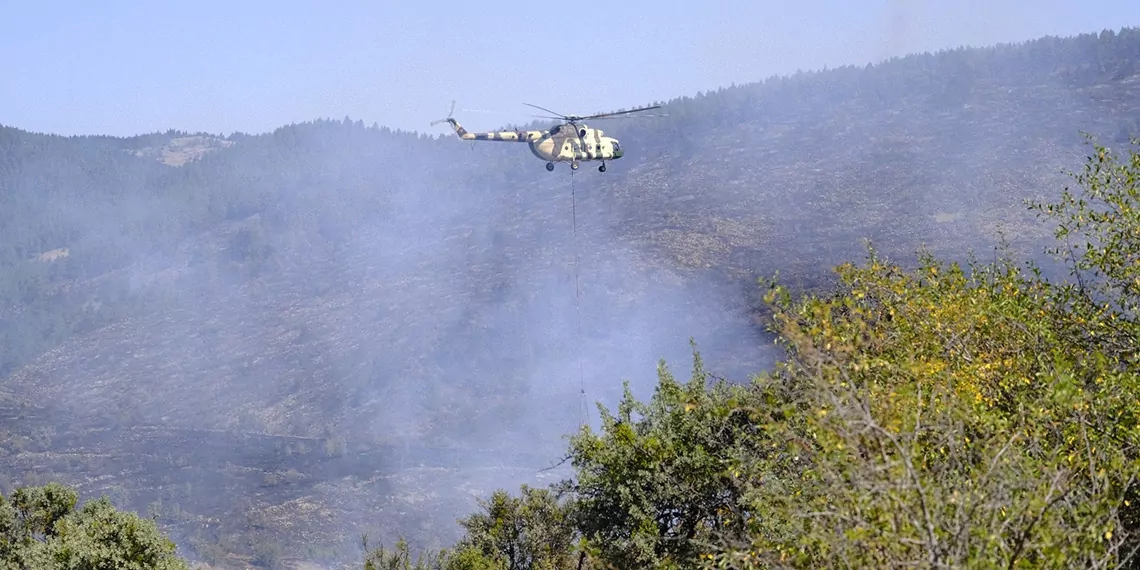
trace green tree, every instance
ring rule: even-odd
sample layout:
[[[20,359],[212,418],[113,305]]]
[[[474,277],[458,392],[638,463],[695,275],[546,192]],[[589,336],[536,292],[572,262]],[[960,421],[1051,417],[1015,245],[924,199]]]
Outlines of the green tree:
[[[766,458],[765,437],[756,430],[744,406],[769,393],[755,393],[713,378],[704,370],[700,355],[694,349],[692,377],[686,384],[676,380],[662,362],[658,369],[658,386],[649,404],[636,401],[627,385],[616,415],[599,404],[603,432],[595,434],[587,427],[571,439],[570,454],[577,475],[573,486],[577,526],[604,562],[624,569],[693,562],[701,551],[700,544],[717,533],[743,533],[748,514],[741,500],[745,489],[741,484],[740,467],[751,458]],[[764,464],[776,471],[773,462]]]
[[[840,267],[844,289],[835,295],[781,303],[777,318],[789,355],[772,380],[796,385],[796,399],[784,405],[799,421],[768,422],[763,429],[788,452],[808,462],[809,482],[794,499],[763,484],[753,484],[748,495],[758,513],[799,524],[800,533],[775,535],[754,529],[751,548],[736,550],[736,563],[751,560],[766,567],[898,566],[1035,567],[1093,566],[1118,559],[1132,540],[1120,517],[1127,490],[1140,470],[1132,452],[1139,435],[1134,408],[1140,379],[1109,352],[1094,350],[1067,332],[1067,319],[1087,319],[1089,315],[1061,314],[1055,292],[1045,283],[1023,276],[1015,267],[975,268],[969,278],[962,269],[926,258],[917,270],[907,271],[873,258],[867,267]],[[757,483],[764,473],[749,473]]]
[[[706,564],[718,567],[910,567],[1033,568],[1112,567],[1130,562],[1137,547],[1134,498],[1140,438],[1140,371],[1136,367],[1135,266],[1140,244],[1136,186],[1140,165],[1135,154],[1123,165],[1102,147],[1096,147],[1085,174],[1077,177],[1084,191],[1078,199],[1066,191],[1059,205],[1042,207],[1042,212],[1060,219],[1058,237],[1067,238],[1079,230],[1087,245],[1071,257],[1078,284],[1053,284],[1006,261],[984,266],[972,263],[968,272],[923,254],[918,267],[909,271],[872,255],[864,267],[840,266],[841,288],[831,295],[795,298],[775,284],[768,298],[775,308],[774,326],[789,356],[765,381],[795,387],[782,405],[796,421],[764,422],[763,431],[809,463],[809,483],[795,499],[762,483],[763,471],[751,470],[750,503],[768,517],[798,522],[798,532],[780,535],[754,525],[747,545],[738,542],[707,557]]]
[[[176,547],[157,527],[154,522],[130,512],[119,511],[105,498],[89,501],[76,511],[77,493],[72,489],[55,482],[41,487],[26,487],[17,489],[8,500],[0,495],[0,568],[87,569],[173,570],[189,568],[175,553]]]
[[[422,554],[413,561],[407,542],[402,537],[397,541],[393,548],[389,549],[381,545],[373,549],[369,548],[367,536],[363,536],[362,541],[365,552],[364,570],[441,570],[445,568],[446,550],[434,553]]]
[[[1140,304],[1140,155],[1135,148],[1129,149],[1128,157],[1122,157],[1087,137],[1094,151],[1088,158],[1082,172],[1070,174],[1079,185],[1079,192],[1066,187],[1058,202],[1051,203],[1028,201],[1029,207],[1043,216],[1056,221],[1055,237],[1064,244],[1049,249],[1053,254],[1069,260],[1072,274],[1077,282],[1064,288],[1072,294],[1070,302],[1087,304],[1086,309],[1100,305],[1104,314],[1119,313],[1130,318],[1111,327],[1113,333],[1124,333],[1124,337],[1113,337],[1121,343],[1112,348],[1119,352],[1136,342],[1137,327],[1131,319],[1137,316],[1137,309]],[[1089,337],[1090,341],[1100,343],[1095,334]],[[1133,139],[1134,148],[1140,142]]]
[[[365,553],[363,568],[367,570],[500,570],[506,567],[501,561],[486,555],[477,548],[468,544],[461,544],[451,549],[442,549],[438,551],[422,553],[413,560],[408,543],[401,537],[392,548],[387,548],[382,545],[370,549],[367,536],[363,536],[362,540]]]
[[[512,496],[504,490],[496,490],[489,499],[479,501],[480,510],[460,520],[466,532],[459,546],[481,554],[486,560],[495,562],[495,566],[511,570],[552,570],[571,566],[576,533],[570,517],[568,505],[559,502],[558,494],[549,489],[540,489],[522,485],[519,496]]]

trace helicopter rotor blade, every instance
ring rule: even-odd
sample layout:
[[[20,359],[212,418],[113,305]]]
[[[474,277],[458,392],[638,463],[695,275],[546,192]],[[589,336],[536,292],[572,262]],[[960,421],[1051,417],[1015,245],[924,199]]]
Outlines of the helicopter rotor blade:
[[[571,124],[576,124],[581,121],[600,119],[632,118],[653,117],[666,117],[666,114],[662,114],[640,115],[636,117],[628,116],[631,114],[661,108],[661,105],[654,105],[627,110],[614,112],[600,113],[586,116],[572,115],[565,115],[549,109],[536,105],[528,103],[523,104],[552,114],[547,116],[535,115],[529,115],[530,117],[551,120],[561,120]]]
[[[621,116],[609,116],[595,117],[589,118],[591,121],[598,120],[632,119],[637,119],[655,117],[667,117],[670,115],[664,114],[651,114],[647,115],[641,115],[631,116],[627,115]]]
[[[468,113],[493,114],[500,114],[498,115],[506,114],[510,114],[510,113],[503,111],[489,110],[479,109],[465,108],[460,110],[461,112]]]
[[[527,103],[523,103],[523,104],[546,112],[558,116],[555,118],[564,119],[569,119],[568,116],[546,108],[531,104]]]
[[[649,110],[661,108],[660,104],[652,106],[643,107],[622,111],[606,113],[601,113],[594,115],[579,118],[583,119],[597,119],[629,114]]]

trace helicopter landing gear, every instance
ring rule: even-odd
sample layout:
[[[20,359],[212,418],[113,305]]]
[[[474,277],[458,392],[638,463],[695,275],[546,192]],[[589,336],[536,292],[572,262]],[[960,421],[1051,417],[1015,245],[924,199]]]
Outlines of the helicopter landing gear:
[[[606,172],[606,166],[603,161],[603,163],[598,167],[598,171],[601,172]]]
[[[547,171],[553,171],[555,167],[554,163],[552,162],[548,162],[545,166]]]
[[[574,162],[571,162],[570,166],[572,170],[577,170],[579,167],[580,166],[578,162],[576,161],[572,161]]]

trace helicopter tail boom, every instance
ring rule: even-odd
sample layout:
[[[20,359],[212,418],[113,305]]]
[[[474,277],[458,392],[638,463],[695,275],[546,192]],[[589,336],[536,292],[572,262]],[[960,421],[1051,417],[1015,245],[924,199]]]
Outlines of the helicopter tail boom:
[[[452,117],[455,105],[453,100],[451,110],[446,118],[430,122],[432,126],[445,122],[449,124],[461,140],[482,140],[512,142],[531,142],[543,139],[549,135],[551,131],[526,131],[520,130],[510,131],[468,132],[461,124]]]
[[[461,140],[495,141],[512,142],[530,142],[539,140],[547,136],[548,133],[544,131],[522,131],[524,130],[513,131],[469,132],[457,121],[451,117],[439,120],[432,123],[434,125],[443,122],[449,123]]]

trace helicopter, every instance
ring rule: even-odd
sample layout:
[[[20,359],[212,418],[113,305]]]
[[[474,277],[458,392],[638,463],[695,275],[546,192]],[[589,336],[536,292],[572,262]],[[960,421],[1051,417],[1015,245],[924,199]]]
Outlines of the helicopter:
[[[454,100],[448,118],[432,121],[432,126],[445,122],[449,123],[461,140],[517,142],[527,142],[531,151],[539,159],[546,161],[546,171],[554,171],[556,162],[569,162],[571,170],[578,170],[581,162],[590,161],[600,161],[599,172],[606,172],[606,161],[620,159],[625,153],[617,139],[605,135],[603,130],[587,126],[581,121],[617,118],[630,118],[629,114],[660,108],[660,104],[622,111],[585,116],[565,115],[528,103],[523,104],[552,114],[553,116],[534,116],[539,118],[556,119],[564,122],[545,130],[509,130],[471,133],[466,130],[453,118]]]

